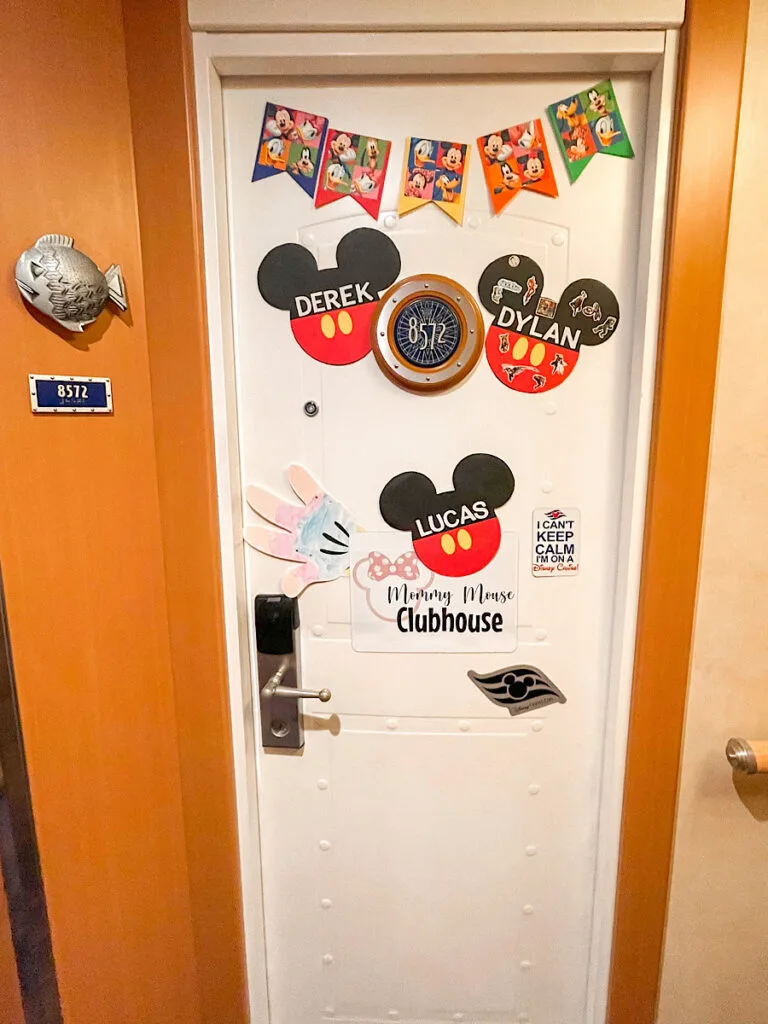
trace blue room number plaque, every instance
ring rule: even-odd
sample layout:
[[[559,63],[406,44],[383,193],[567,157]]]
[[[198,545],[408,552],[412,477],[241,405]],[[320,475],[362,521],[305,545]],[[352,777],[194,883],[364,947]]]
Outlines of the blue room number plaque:
[[[32,411],[36,413],[112,413],[111,378],[97,377],[58,376],[29,374],[29,382]]]

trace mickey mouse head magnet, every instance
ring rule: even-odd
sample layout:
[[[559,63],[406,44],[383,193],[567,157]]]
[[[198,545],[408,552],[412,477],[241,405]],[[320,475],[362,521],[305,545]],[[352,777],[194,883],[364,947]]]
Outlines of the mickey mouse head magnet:
[[[380,231],[369,228],[358,228],[341,237],[336,250],[336,267],[319,270],[314,256],[305,246],[295,243],[286,243],[271,250],[263,259],[258,270],[258,288],[264,299],[272,306],[289,312],[292,333],[303,350],[311,357],[326,364],[341,365],[353,363],[364,357],[371,349],[371,321],[381,292],[392,284],[400,270],[401,263],[399,251],[391,239]]]
[[[535,260],[523,255],[511,254],[496,259],[486,267],[481,276],[478,287],[481,303],[495,317],[486,335],[486,357],[495,376],[513,390],[525,393],[545,392],[563,383],[574,371],[582,347],[601,345],[612,336],[619,322],[619,304],[613,292],[603,282],[588,278],[578,279],[567,286],[558,302],[543,295],[544,276]]]
[[[495,510],[506,503],[513,494],[515,483],[512,471],[502,459],[489,454],[469,454],[457,464],[452,474],[453,490],[438,493],[433,482],[424,474],[417,472],[404,472],[391,479],[382,490],[379,503],[382,517],[393,529],[410,531],[416,556],[425,566],[441,576],[454,577],[471,575],[487,566],[498,552],[501,540],[501,528]]]

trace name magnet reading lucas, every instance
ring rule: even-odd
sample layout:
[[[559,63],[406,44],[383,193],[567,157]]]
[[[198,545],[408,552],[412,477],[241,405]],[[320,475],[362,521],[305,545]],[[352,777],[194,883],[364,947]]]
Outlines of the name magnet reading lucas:
[[[458,577],[441,576],[419,560],[407,536],[383,532],[354,534],[351,539],[351,616],[353,649],[362,652],[509,652],[517,647],[517,589],[518,539],[515,533],[504,533],[500,549],[491,562],[478,572]]]

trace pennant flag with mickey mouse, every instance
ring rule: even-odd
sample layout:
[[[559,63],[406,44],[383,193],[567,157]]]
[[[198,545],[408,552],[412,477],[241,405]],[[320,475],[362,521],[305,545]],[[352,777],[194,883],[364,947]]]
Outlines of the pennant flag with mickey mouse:
[[[543,296],[544,275],[540,267],[532,258],[523,255],[511,254],[497,258],[484,269],[478,285],[478,293],[483,306],[495,317],[486,334],[486,357],[495,376],[510,389],[525,393],[543,393],[563,383],[575,369],[583,346],[600,346],[612,336],[619,322],[619,304],[612,290],[596,279],[580,278],[566,286],[559,301]]]
[[[318,178],[319,158],[323,148],[328,122],[324,117],[273,103],[267,103],[262,125],[259,147],[251,180],[256,181],[284,172],[289,173],[310,197],[314,196]]]
[[[588,89],[548,106],[548,115],[560,147],[571,183],[576,181],[595,154],[602,153],[631,159],[634,154],[618,105],[611,81],[605,80]]]
[[[467,167],[470,153],[468,145],[451,141],[441,141],[412,137],[407,140],[398,212],[402,215],[429,203],[433,202],[458,223],[462,224],[466,197]]]
[[[494,132],[478,138],[477,142],[492,208],[497,215],[505,206],[523,190],[535,192],[552,197],[559,195],[545,139],[541,120],[537,119]]]
[[[315,200],[315,207],[320,208],[348,194],[376,220],[380,210],[391,145],[391,141],[337,129],[329,128],[321,161],[321,168]]]

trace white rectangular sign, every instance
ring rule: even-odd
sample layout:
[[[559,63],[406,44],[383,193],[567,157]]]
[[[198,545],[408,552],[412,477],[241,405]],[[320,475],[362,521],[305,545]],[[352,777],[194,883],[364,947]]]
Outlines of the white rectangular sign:
[[[532,562],[531,567],[533,576],[538,577],[570,576],[578,574],[580,561],[580,547],[581,541],[580,512],[576,507],[548,507],[533,510]]]
[[[353,649],[363,652],[511,652],[517,648],[517,603],[518,537],[513,533],[503,533],[499,551],[487,567],[470,576],[446,577],[432,572],[417,559],[407,533],[362,533],[353,534],[351,545],[351,612]]]

